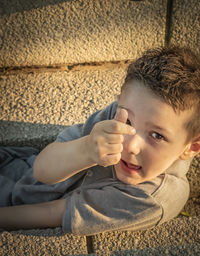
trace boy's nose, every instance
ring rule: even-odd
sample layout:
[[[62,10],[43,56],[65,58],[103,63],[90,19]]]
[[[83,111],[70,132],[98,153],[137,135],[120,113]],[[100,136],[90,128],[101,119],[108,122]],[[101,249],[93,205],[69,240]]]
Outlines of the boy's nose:
[[[141,148],[141,144],[142,140],[140,136],[137,134],[133,135],[127,135],[125,136],[123,146],[125,151],[126,151],[130,154],[138,155],[140,152]]]

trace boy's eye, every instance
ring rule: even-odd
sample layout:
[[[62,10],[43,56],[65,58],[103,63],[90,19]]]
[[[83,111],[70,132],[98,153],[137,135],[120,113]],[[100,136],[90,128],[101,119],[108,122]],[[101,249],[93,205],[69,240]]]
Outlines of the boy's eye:
[[[129,119],[127,119],[126,124],[131,126],[131,123]]]
[[[154,139],[160,141],[160,140],[164,140],[165,139],[164,136],[163,136],[160,134],[156,132],[152,132],[151,135]]]

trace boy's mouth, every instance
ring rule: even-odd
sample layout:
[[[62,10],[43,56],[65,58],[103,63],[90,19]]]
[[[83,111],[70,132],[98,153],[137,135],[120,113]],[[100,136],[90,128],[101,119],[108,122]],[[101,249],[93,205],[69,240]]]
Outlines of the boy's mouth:
[[[128,173],[131,174],[133,174],[137,172],[141,169],[141,166],[132,164],[131,163],[127,163],[127,162],[121,159],[120,162],[120,164],[123,170]]]

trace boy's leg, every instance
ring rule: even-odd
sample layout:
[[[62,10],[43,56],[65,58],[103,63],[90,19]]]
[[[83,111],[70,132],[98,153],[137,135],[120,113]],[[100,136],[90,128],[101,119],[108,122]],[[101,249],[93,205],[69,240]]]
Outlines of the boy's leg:
[[[62,226],[62,219],[64,211],[66,199],[60,199],[52,201],[43,203],[27,205],[21,205],[5,207],[0,208],[0,227],[6,230],[29,229],[34,228],[38,228],[57,227]]]
[[[17,182],[29,171],[33,164],[35,158],[38,152],[38,150],[33,148],[27,147],[4,147],[0,146],[0,207],[9,206],[13,204],[12,196],[13,190]]]

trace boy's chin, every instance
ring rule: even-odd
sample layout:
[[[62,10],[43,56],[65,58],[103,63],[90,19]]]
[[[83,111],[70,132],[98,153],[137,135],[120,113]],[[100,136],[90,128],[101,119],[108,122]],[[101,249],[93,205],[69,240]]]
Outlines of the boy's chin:
[[[115,170],[117,179],[122,182],[128,185],[136,185],[140,183],[142,182],[138,180],[138,181],[131,177],[129,177],[117,172],[115,168]]]
[[[118,180],[119,180],[124,183],[128,185],[136,185],[140,183],[141,183],[141,182],[133,180],[133,179],[128,178],[124,177],[126,178],[122,177],[119,176],[119,178],[117,175]]]
[[[143,182],[142,178],[138,175],[137,174],[133,176],[133,175],[131,176],[130,174],[126,174],[122,169],[119,163],[115,165],[114,166],[114,167],[117,179],[126,184],[131,185],[136,185]]]

